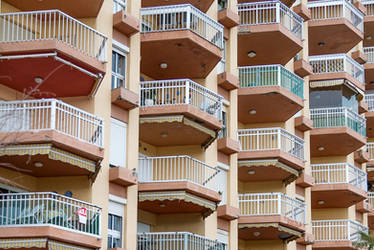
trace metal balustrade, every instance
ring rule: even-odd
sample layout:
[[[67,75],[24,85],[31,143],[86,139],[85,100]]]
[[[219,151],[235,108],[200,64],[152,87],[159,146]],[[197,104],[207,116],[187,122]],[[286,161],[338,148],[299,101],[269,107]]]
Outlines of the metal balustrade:
[[[334,108],[328,108],[310,109],[310,117],[313,122],[313,128],[324,128],[343,127],[347,127],[355,131],[361,135],[366,137],[366,119],[358,114],[352,111],[351,109],[343,107],[338,107]]]
[[[374,142],[369,142],[365,145],[367,146],[367,151],[369,155],[369,160],[374,160]]]
[[[372,208],[374,208],[374,192],[368,192],[368,199],[367,200],[371,207]]]
[[[334,73],[345,72],[347,73],[360,82],[364,84],[365,82],[365,78],[364,69],[362,65],[361,65],[345,54],[332,54],[328,55],[310,56],[309,58],[309,62],[313,69],[313,74],[319,74]]]
[[[227,250],[228,248],[227,244],[216,240],[210,239],[206,237],[191,233],[187,232],[160,232],[156,233],[137,233],[137,250],[158,250],[162,249],[175,250],[193,250]]]
[[[141,8],[141,32],[144,33],[169,31],[184,30],[190,30],[223,50],[223,26],[190,4],[184,4],[182,5],[163,6],[157,7]]]
[[[162,185],[162,182],[181,181],[188,181],[206,188],[217,191],[217,175],[220,170],[191,157],[182,155],[183,156],[173,156],[151,157],[143,157],[139,158],[139,182],[145,183],[146,182],[158,182]]]
[[[363,0],[362,3],[366,8],[366,15],[369,16],[373,16],[374,14],[374,0]]]
[[[265,216],[280,215],[304,224],[305,222],[305,203],[281,193],[253,193],[249,194],[239,194],[239,202],[240,216]]]
[[[348,21],[362,32],[363,32],[364,26],[363,22],[364,16],[352,3],[346,0],[324,0],[320,1],[316,1],[308,2],[308,7],[311,13],[311,20],[322,20],[331,19],[344,18],[348,20]]]
[[[55,226],[71,231],[89,234],[93,236],[100,236],[101,224],[101,208],[92,204],[81,201],[54,193],[47,192],[43,193],[14,193],[0,194],[0,227],[18,227],[41,226]],[[77,213],[82,208],[86,209],[86,223],[80,223]]]
[[[326,242],[331,241],[355,241],[359,240],[360,236],[359,232],[368,232],[368,228],[364,226],[357,222],[349,220],[320,220],[316,221],[312,221],[312,228],[316,243],[322,241]]]
[[[275,24],[280,24],[290,31],[299,38],[302,39],[302,25],[304,20],[298,15],[280,1],[270,1],[268,2],[260,2],[246,3],[238,4],[238,12],[240,19],[240,26],[254,25]]]
[[[280,150],[304,161],[304,140],[296,136],[281,128],[261,128],[257,129],[238,129],[238,137],[240,145],[240,151],[257,151],[276,150]]]
[[[222,102],[222,97],[212,91],[188,79],[180,79],[176,80],[166,80],[156,81],[140,82],[140,107],[161,106],[178,105],[189,104],[221,120]]]
[[[124,11],[126,11],[126,7],[127,1],[125,0],[113,0],[113,13],[116,13],[123,10]]]
[[[78,140],[82,141],[101,147],[104,145],[104,121],[100,118],[56,99],[41,99],[39,100],[7,101],[0,101],[0,132],[8,133],[9,132],[24,132],[29,131],[34,132],[38,132],[46,130],[55,130],[61,133],[72,137]]]
[[[107,37],[101,33],[81,22],[73,18],[58,10],[47,10],[43,11],[20,12],[10,13],[4,13],[0,14],[0,43],[36,41],[51,40],[56,40],[66,44],[79,51],[102,62],[106,62]]]
[[[367,173],[358,168],[347,163],[333,163],[331,164],[312,164],[311,167],[312,171],[312,175],[315,179],[315,185],[322,184],[350,184],[362,190],[367,191]]]
[[[263,65],[259,66],[251,66],[239,67],[239,83],[241,88],[256,87],[280,86],[291,92],[301,98],[303,98],[304,86],[304,80],[295,74],[291,72],[285,68],[281,65]]]
[[[368,109],[370,113],[371,112],[374,111],[374,94],[366,94],[365,97],[365,101],[368,105]]]
[[[367,63],[374,63],[374,47],[364,47],[363,49],[364,53],[367,57]]]

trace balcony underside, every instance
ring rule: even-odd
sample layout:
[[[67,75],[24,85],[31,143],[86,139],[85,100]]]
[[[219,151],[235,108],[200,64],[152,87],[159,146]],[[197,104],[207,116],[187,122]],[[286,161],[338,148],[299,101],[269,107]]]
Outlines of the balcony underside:
[[[196,34],[189,30],[183,30],[179,31],[174,31],[147,33],[141,35],[141,54],[142,58],[141,63],[141,72],[154,79],[200,78],[205,78],[213,69],[220,60],[222,55],[221,51],[218,47]],[[167,63],[167,68],[163,69],[160,66],[161,63]]]
[[[274,160],[274,159],[298,171],[302,170],[305,166],[304,161],[301,160],[291,155],[280,150],[264,150],[262,151],[243,151],[238,153],[238,160],[264,160],[262,159]]]
[[[312,209],[319,208],[344,208],[349,207],[362,201],[367,198],[367,193],[361,189],[358,188],[350,184],[316,184],[311,188],[312,194]],[[324,204],[318,204],[318,201],[324,201]]]
[[[139,203],[138,208],[149,212],[158,214],[181,213],[205,213],[209,214],[216,210],[216,204],[221,200],[221,196],[217,192],[186,181],[180,181],[176,182],[170,181],[171,182],[139,183]]]
[[[347,155],[355,151],[363,146],[366,142],[366,138],[349,128],[345,127],[338,127],[334,128],[318,128],[312,129],[310,133],[310,137],[311,143],[310,142],[311,154],[312,157],[329,156],[343,155]],[[321,151],[317,149],[322,146],[325,149]]]
[[[361,82],[349,74],[345,72],[337,72],[333,73],[327,73],[317,74],[313,74],[309,76],[309,80],[310,82],[317,81],[337,80],[341,80],[342,79],[350,82],[355,86],[363,91],[365,91],[365,87],[364,83]]]
[[[309,38],[309,54],[312,55],[335,54],[336,53],[346,53],[349,51],[363,39],[363,33],[344,18],[337,19],[317,20],[311,20],[308,22]],[[322,42],[326,45],[322,46],[317,45]]]
[[[374,63],[366,63],[365,65],[364,63],[365,75],[365,80],[366,84],[365,86],[366,90],[373,90],[374,88]]]
[[[10,0],[4,0],[4,1],[17,8],[23,11],[31,11],[44,10],[57,9],[67,14],[76,18],[91,17],[97,17],[98,14],[104,1],[105,0],[90,0],[88,5],[86,0],[63,0],[65,1],[55,0],[42,1],[40,0],[16,0],[18,1]]]
[[[290,60],[302,49],[302,41],[290,31],[280,24],[267,24],[265,25],[257,25],[239,26],[238,35],[238,66],[256,65],[279,64],[285,65]],[[248,57],[248,52],[253,51],[257,54],[252,58]]]
[[[81,233],[63,229],[52,226],[16,226],[12,227],[0,227],[0,240],[12,239],[13,240],[16,238],[27,238],[28,240],[44,238],[60,241],[62,243],[66,243],[75,245],[79,247],[86,247],[96,249],[101,247],[101,240],[100,238]],[[20,248],[16,247],[19,249],[29,249],[27,248]],[[38,249],[33,247],[32,249]]]
[[[209,145],[216,137],[216,133],[222,126],[218,119],[190,105],[175,105],[173,106],[161,106],[145,107],[140,109],[140,140],[156,146],[197,145]]]
[[[59,97],[88,96],[94,93],[101,80],[99,74],[105,74],[105,65],[99,61],[82,53],[68,45],[56,40],[42,40],[40,41],[19,42],[5,43],[0,43],[0,53],[2,57],[11,56],[18,56],[21,58],[4,59],[0,61],[0,75],[2,84],[21,92],[29,94],[32,89],[38,88],[30,94],[36,98]],[[34,79],[37,77],[43,79],[43,83],[38,86]],[[68,64],[71,64],[89,72],[95,76],[85,73]],[[44,54],[48,54],[48,56],[40,56]],[[64,62],[56,59],[62,59]]]
[[[368,226],[370,229],[374,229],[374,212],[370,212],[369,214],[368,212]]]
[[[272,86],[270,87],[239,88],[238,93],[238,117],[240,122],[245,124],[252,123],[279,122],[287,120],[303,108],[303,100],[294,94],[279,86]],[[249,110],[256,110],[256,114],[250,114]]]
[[[96,172],[96,166],[97,162],[103,159],[103,151],[98,147],[75,139],[52,130],[45,130],[47,131],[34,132],[0,133],[0,137],[1,141],[7,143],[1,148],[0,155],[0,166],[21,172],[22,173],[38,177],[73,176],[79,176],[83,175],[94,176]],[[35,167],[34,162],[41,162],[44,167]]]
[[[326,250],[332,249],[339,250],[350,250],[357,249],[353,246],[352,241],[318,241],[313,244],[313,249]]]
[[[294,0],[282,0],[281,2],[288,6],[288,7],[292,6],[292,4],[296,1]],[[258,0],[239,0],[236,2],[241,3],[256,2],[258,2]],[[264,2],[266,2],[265,0]]]
[[[262,161],[248,162],[244,161],[238,162],[238,177],[240,181],[245,182],[252,182],[273,181],[282,181],[286,183],[289,183],[295,180],[299,175],[300,170],[295,169],[275,160],[264,160]]]
[[[288,218],[281,216],[240,216],[238,222],[239,227],[238,234],[239,239],[248,240],[270,240],[289,239],[287,240],[295,239],[301,237],[305,229],[304,225],[298,222]],[[260,232],[260,236],[255,236],[253,232]]]
[[[366,47],[370,47],[374,46],[374,39],[369,40],[365,38],[370,36],[373,38],[374,38],[374,16],[365,16],[364,19],[364,23],[365,39],[363,41],[363,46]]]
[[[214,0],[203,0],[205,1],[197,0],[166,0],[168,1],[162,0],[143,0],[141,1],[142,7],[152,7],[170,5],[189,4],[190,4],[204,12],[205,12],[209,9],[212,4]]]
[[[365,113],[366,123],[366,129],[367,137],[374,137],[374,111],[369,112]]]

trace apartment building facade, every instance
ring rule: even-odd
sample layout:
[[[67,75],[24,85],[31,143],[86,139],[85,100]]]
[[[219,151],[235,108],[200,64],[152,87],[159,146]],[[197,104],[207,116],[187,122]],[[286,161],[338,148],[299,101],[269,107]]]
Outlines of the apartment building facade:
[[[370,192],[374,163],[374,136],[371,121],[374,105],[372,92],[374,56],[373,32],[374,2],[337,0],[306,1],[194,0],[68,0],[63,2],[52,0],[0,0],[0,248],[8,249],[17,248],[166,250],[335,249],[354,249],[353,243],[359,239],[359,232],[374,227],[374,195]]]

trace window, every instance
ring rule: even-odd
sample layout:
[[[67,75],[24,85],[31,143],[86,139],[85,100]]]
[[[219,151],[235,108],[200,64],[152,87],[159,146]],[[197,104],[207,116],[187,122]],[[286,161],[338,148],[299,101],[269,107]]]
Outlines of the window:
[[[125,11],[126,11],[126,0],[114,0],[113,5],[113,13],[116,13],[122,10]]]
[[[112,166],[117,167],[117,166],[126,167],[127,141],[127,124],[123,122],[113,118],[111,118],[111,123],[110,144],[110,158],[109,158],[111,167]]]
[[[219,205],[225,205],[227,202],[227,171],[229,170],[229,166],[219,162],[218,165],[218,167],[220,171],[217,176],[218,191],[222,192],[222,199]]]
[[[219,140],[221,138],[223,138],[227,136],[227,118],[226,107],[224,104],[222,107],[222,129],[219,131],[218,136]]]
[[[229,6],[228,5],[229,0],[218,0],[218,11],[225,9]]]
[[[122,240],[123,230],[123,225],[124,207],[124,203],[121,203],[116,201],[110,200],[109,203],[108,224],[108,248],[121,248],[123,244]],[[122,198],[118,198],[118,200],[122,200]]]
[[[126,54],[116,49],[113,49],[112,54],[112,89],[115,89],[121,87],[126,87]]]
[[[151,232],[151,226],[150,224],[146,224],[141,222],[137,222],[137,233],[147,233]]]
[[[217,240],[218,240],[224,243],[228,244],[229,238],[229,233],[226,231],[219,229],[217,229]]]
[[[221,60],[218,65],[217,74],[218,74],[222,73],[226,71],[226,51],[227,47],[226,49],[227,44],[226,40],[223,40],[223,51]]]

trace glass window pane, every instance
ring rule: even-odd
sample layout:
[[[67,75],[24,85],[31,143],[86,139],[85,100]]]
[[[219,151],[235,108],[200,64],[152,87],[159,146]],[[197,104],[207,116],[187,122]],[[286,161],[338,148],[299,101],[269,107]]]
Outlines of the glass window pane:
[[[110,213],[108,216],[108,229],[112,229],[113,225],[112,224],[113,217]]]

